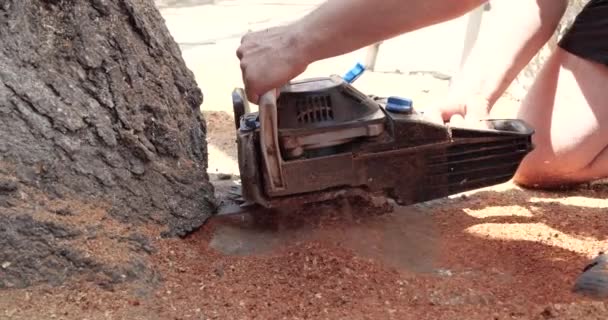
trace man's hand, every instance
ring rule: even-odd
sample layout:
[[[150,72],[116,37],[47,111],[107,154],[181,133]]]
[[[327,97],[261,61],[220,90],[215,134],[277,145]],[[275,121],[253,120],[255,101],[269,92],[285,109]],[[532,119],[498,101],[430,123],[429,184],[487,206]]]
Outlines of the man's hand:
[[[427,111],[424,112],[429,116],[430,120],[441,124],[449,122],[451,126],[457,127],[478,128],[486,128],[486,127],[483,121],[489,117],[490,109],[491,107],[488,100],[480,96],[472,96],[465,98],[449,98],[432,107]]]
[[[315,10],[287,26],[251,33],[245,36],[237,53],[240,60],[248,99],[254,103],[258,103],[259,96],[271,90],[279,88],[302,73],[310,63],[348,53],[364,47],[402,34],[456,18],[486,2],[482,0],[461,0],[457,1],[443,0],[332,0],[327,0]]]
[[[237,55],[240,60],[243,80],[248,100],[254,103],[258,103],[259,97],[266,92],[279,88],[305,71],[310,62],[303,44],[298,41],[297,31],[295,27],[278,27],[270,29],[249,33],[242,38],[241,44],[237,51]]]

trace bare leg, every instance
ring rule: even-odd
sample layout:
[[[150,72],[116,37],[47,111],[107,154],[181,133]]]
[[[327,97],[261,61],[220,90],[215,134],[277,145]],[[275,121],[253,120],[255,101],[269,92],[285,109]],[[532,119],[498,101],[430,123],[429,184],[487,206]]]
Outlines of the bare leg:
[[[522,186],[548,188],[577,184],[608,177],[608,66],[584,60],[558,47],[542,70],[521,106],[518,117],[528,122],[536,131],[534,138],[536,149],[525,158],[515,177],[514,181]]]

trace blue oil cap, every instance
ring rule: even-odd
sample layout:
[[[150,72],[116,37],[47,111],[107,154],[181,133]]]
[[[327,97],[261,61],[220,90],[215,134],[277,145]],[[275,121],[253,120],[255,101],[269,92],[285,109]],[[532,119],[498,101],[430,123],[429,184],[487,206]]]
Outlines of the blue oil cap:
[[[387,99],[386,110],[396,113],[411,113],[413,109],[413,102],[411,99],[400,97],[392,96]]]
[[[352,83],[356,80],[363,74],[365,70],[365,66],[361,63],[357,63],[352,69],[347,72],[343,78],[346,82],[351,83]]]

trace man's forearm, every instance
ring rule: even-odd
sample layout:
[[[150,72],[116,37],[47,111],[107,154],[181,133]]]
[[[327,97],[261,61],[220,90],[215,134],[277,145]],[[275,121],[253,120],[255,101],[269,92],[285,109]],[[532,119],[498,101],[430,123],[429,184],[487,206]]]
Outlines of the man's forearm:
[[[385,39],[391,38],[400,34],[422,28],[458,17],[484,3],[484,0],[329,0],[314,11],[291,26],[295,33],[294,39],[299,47],[307,52],[309,63],[347,53]]]
[[[497,14],[489,22],[489,27],[471,53],[462,71],[456,78],[451,91],[451,95],[468,96],[475,95],[487,100],[490,107],[496,102],[516,77],[553,35],[567,7],[568,0],[505,0],[501,2],[497,1],[493,7]]]

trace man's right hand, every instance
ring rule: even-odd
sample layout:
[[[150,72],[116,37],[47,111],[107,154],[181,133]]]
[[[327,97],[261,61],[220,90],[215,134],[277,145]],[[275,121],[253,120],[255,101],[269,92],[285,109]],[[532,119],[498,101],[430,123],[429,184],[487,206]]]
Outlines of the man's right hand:
[[[241,39],[241,44],[237,51],[237,55],[240,60],[243,80],[248,100],[257,104],[260,96],[267,92],[281,87],[306,70],[307,66],[311,62],[301,42],[297,40],[297,30],[293,27],[277,27],[247,34]]]
[[[443,124],[444,123],[448,123],[452,126],[456,127],[479,128],[484,128],[484,123],[480,120],[484,120],[488,118],[491,107],[488,100],[480,96],[475,95],[465,98],[449,98],[438,103],[425,112],[432,121]]]

